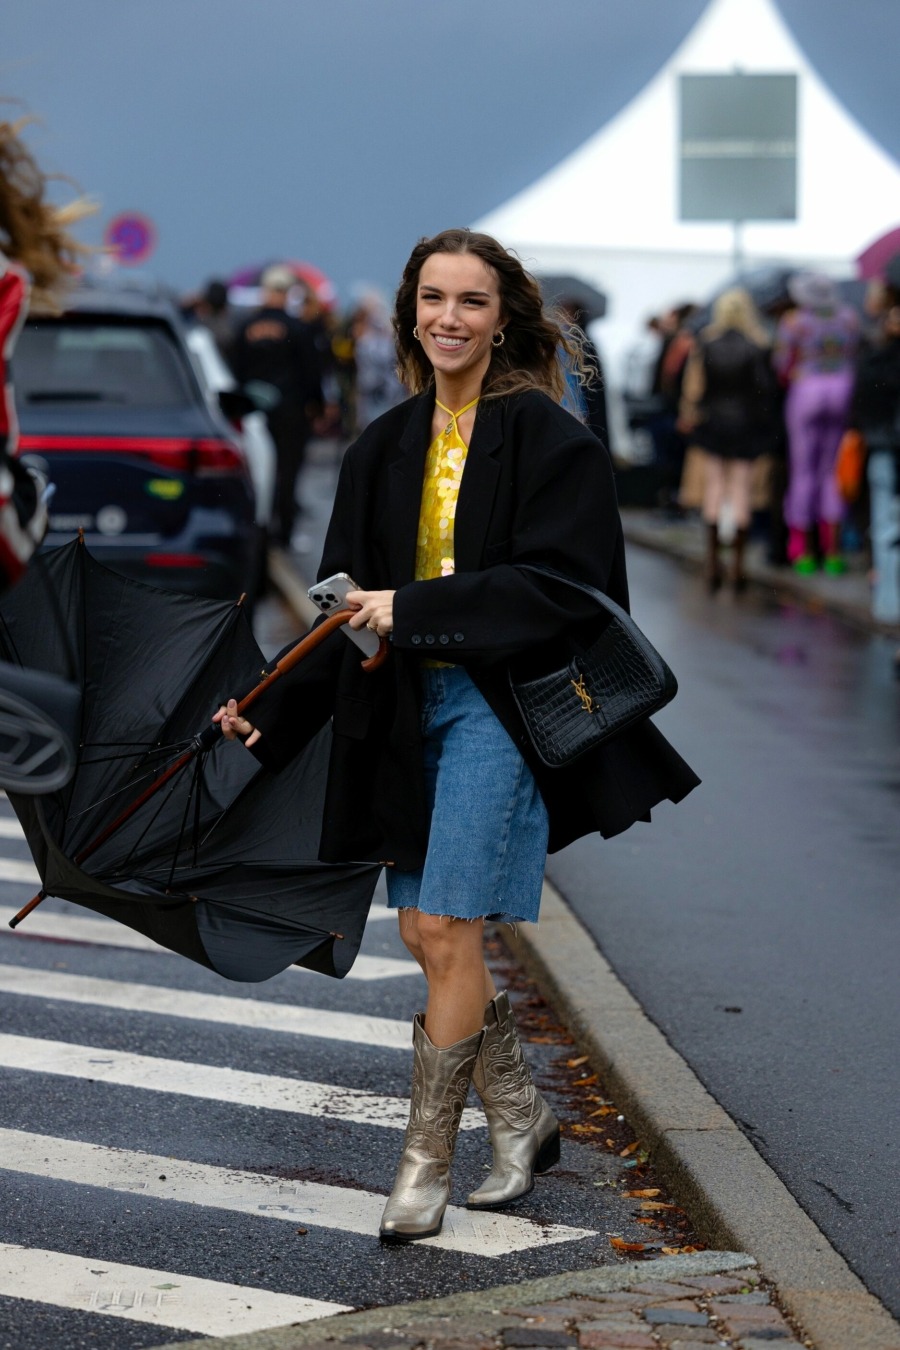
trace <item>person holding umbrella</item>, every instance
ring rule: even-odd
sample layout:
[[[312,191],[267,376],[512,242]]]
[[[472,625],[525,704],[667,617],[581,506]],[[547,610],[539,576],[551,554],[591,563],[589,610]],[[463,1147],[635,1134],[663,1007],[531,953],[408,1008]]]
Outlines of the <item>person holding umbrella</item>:
[[[378,860],[386,865],[389,904],[400,911],[400,935],[428,979],[428,1007],[414,1018],[412,1102],[398,1173],[380,1224],[382,1240],[405,1242],[438,1234],[450,1195],[450,1167],[469,1084],[473,1081],[487,1115],[494,1169],[467,1201],[470,1208],[500,1208],[524,1196],[559,1156],[559,1126],[530,1078],[506,994],[497,992],[483,956],[484,921],[537,921],[546,854],[590,831],[619,834],[664,799],[681,800],[700,780],[648,721],[564,768],[547,769],[532,749],[509,686],[511,666],[524,661],[558,660],[577,624],[596,618],[596,602],[565,578],[593,585],[627,607],[624,548],[609,454],[587,428],[560,406],[566,386],[558,351],[579,362],[571,337],[544,313],[539,287],[515,257],[490,236],[453,228],[416,244],[402,276],[393,317],[399,372],[412,397],[372,422],[344,457],[319,578],[343,571],[355,578],[353,626],[391,637],[394,658],[375,674],[362,676],[355,646],[336,633],[255,705],[251,722],[230,701],[215,714],[227,738],[241,737],[259,760],[277,771],[331,716],[333,740],[322,811],[321,859]]]

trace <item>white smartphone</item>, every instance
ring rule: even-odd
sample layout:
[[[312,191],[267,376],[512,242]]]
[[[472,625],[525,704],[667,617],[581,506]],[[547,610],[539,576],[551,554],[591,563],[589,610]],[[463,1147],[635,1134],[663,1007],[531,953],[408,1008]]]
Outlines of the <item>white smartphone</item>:
[[[360,589],[347,573],[338,573],[310,587],[308,593],[310,600],[324,613],[328,615],[352,608],[346,602],[347,592]],[[377,634],[364,627],[358,631],[344,624],[343,631],[367,656],[372,656],[378,651],[380,643]]]

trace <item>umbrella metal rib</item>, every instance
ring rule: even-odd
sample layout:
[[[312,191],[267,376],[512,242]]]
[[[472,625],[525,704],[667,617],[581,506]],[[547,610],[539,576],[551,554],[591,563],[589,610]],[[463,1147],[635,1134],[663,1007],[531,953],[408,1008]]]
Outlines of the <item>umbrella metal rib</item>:
[[[186,750],[84,848],[76,855],[74,862],[79,867],[200,753],[211,749],[221,735],[220,727],[214,723],[197,735]],[[349,621],[353,613],[345,611],[328,617],[291,648],[238,703],[238,715],[242,715],[270,685],[294,667],[315,649],[334,631]],[[384,663],[390,651],[387,638],[382,638],[377,653],[360,663],[366,672],[374,672]],[[42,889],[9,922],[9,928],[16,928],[42,901],[46,894]]]

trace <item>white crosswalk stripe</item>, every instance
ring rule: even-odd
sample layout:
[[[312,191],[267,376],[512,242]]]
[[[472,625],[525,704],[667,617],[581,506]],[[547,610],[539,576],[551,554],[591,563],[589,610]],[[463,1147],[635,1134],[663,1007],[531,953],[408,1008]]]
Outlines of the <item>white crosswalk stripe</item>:
[[[40,887],[41,883],[40,877],[32,862],[0,857],[0,881],[7,881],[17,883],[26,884],[30,887]]]
[[[404,1050],[411,1050],[411,1031],[408,1023],[396,1020],[252,999],[203,994],[162,986],[136,984],[0,964],[0,992],[117,1009],[130,1012],[156,1014],[262,1030]]]
[[[410,1022],[386,1016],[134,982],[57,968],[62,943],[82,945],[90,969],[113,973],[126,952],[170,954],[142,934],[64,902],[48,901],[12,932],[5,926],[29,893],[20,901],[0,905],[0,957],[0,999],[41,1001],[42,1027],[71,1015],[73,1008],[116,1010],[149,1026],[167,1017],[255,1034],[308,1038],[309,1059],[297,1061],[318,1067],[328,1061],[314,1039],[410,1052]],[[307,1227],[325,1244],[328,1232],[375,1240],[385,1195],[356,1185],[290,1179],[90,1142],[90,1119],[84,1116],[85,1140],[0,1127],[0,1172],[4,1191],[18,1179],[46,1187],[44,1202],[80,1208],[101,1190],[162,1205],[219,1213],[219,1223],[253,1220]],[[159,1269],[87,1256],[73,1235],[70,1251],[0,1241],[0,1297],[207,1336],[246,1333],[346,1311],[348,1305],[303,1296],[303,1289],[280,1292],[205,1278],[192,1249],[174,1244]],[[261,1109],[392,1132],[384,1148],[397,1153],[408,1116],[409,1100],[300,1077],[281,1076],[35,1036],[0,1033],[0,1093],[11,1103],[10,1087],[46,1075],[68,1081],[64,1099],[76,1102],[100,1083],[106,1091],[136,1091],[201,1102],[226,1103],[254,1120]],[[597,1238],[594,1229],[449,1206],[441,1235],[424,1246],[494,1263],[512,1255]],[[367,953],[358,957],[349,980],[388,983],[360,995],[364,1007],[405,1011],[411,987],[393,982],[422,974],[411,959]],[[28,858],[0,856],[0,883],[6,883],[4,898],[16,900],[16,887],[38,888],[41,881]],[[378,903],[370,914],[380,946],[402,952],[393,911]],[[0,815],[0,840],[26,848],[19,822]],[[485,1130],[482,1111],[467,1109],[461,1129]],[[317,987],[336,991],[346,986],[317,979]],[[26,949],[32,965],[11,964]],[[244,1270],[225,1267],[223,1274],[242,1279]],[[70,1245],[54,1231],[50,1245]],[[294,973],[313,981],[313,973],[294,967]],[[312,1286],[327,1297],[328,1281]],[[51,1130],[52,1109],[40,1127]]]
[[[109,919],[89,917],[78,914],[63,914],[41,909],[32,912],[19,928],[10,931],[7,924],[17,911],[12,907],[0,905],[0,936],[21,939],[52,939],[164,954],[168,951],[147,937]],[[369,981],[419,976],[422,972],[414,961],[396,958],[359,955],[346,979]],[[297,973],[311,975],[298,967],[288,967]]]
[[[386,1197],[369,1191],[305,1181],[285,1181],[279,1178],[7,1129],[0,1129],[0,1166],[16,1172],[80,1184],[97,1184],[116,1191],[264,1217],[288,1222],[370,1235],[376,1233]],[[548,1243],[562,1243],[596,1236],[592,1230],[560,1225],[540,1225],[515,1216],[449,1206],[441,1235],[432,1243],[439,1248],[494,1258]],[[90,1177],[103,1178],[97,1182],[85,1182]]]
[[[204,1279],[173,1272],[126,1265],[53,1251],[0,1243],[0,1294],[29,1301],[114,1316],[124,1320],[216,1336],[259,1331],[350,1310],[347,1306]]]
[[[0,1034],[0,1067],[64,1076],[143,1090],[151,1090],[309,1116],[405,1130],[409,1111],[408,1101],[341,1086],[113,1050],[108,1048],[5,1034]],[[485,1126],[483,1113],[469,1109],[464,1112],[460,1128],[466,1130]]]

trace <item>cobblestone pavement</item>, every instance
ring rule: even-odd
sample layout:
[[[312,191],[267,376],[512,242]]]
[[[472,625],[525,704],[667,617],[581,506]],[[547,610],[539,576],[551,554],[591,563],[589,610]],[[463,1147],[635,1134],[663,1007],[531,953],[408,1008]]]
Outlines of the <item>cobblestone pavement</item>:
[[[645,1279],[624,1290],[551,1299],[533,1304],[427,1320],[394,1328],[389,1325],[390,1310],[385,1310],[383,1329],[340,1338],[340,1344],[368,1350],[539,1350],[561,1347],[590,1350],[705,1350],[711,1346],[732,1347],[736,1350],[785,1350],[811,1343],[799,1340],[752,1270],[743,1270],[726,1275],[688,1276],[676,1281]],[[303,1350],[334,1350],[336,1340],[306,1341]]]

